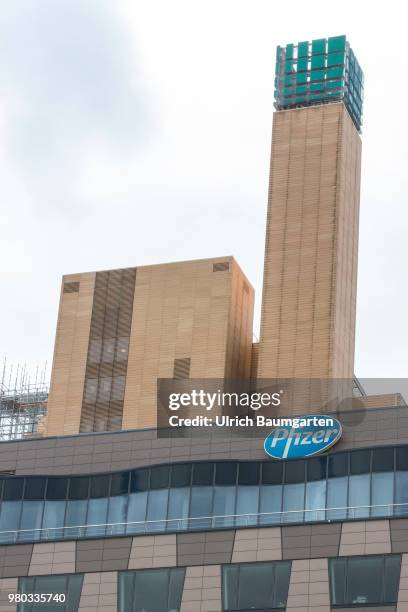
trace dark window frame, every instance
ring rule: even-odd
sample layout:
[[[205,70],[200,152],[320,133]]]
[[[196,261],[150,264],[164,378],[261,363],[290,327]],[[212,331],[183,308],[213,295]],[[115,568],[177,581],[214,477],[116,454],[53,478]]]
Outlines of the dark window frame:
[[[260,561],[223,564],[221,566],[221,604],[223,612],[249,612],[248,607],[244,608],[239,607],[237,608],[227,608],[224,606],[225,584],[225,572],[223,568],[238,567],[237,589],[237,593],[239,593],[239,577],[242,567],[255,566],[271,566],[275,567],[279,565],[289,565],[286,599],[286,604],[282,607],[275,607],[271,606],[267,608],[264,606],[260,608],[250,608],[251,611],[257,612],[281,612],[286,610],[289,592],[292,567],[292,560],[282,560]],[[274,587],[276,587],[276,570],[274,569]]]
[[[329,566],[328,568],[329,582],[330,604],[332,609],[354,608],[359,609],[374,606],[395,606],[398,600],[399,586],[401,575],[402,557],[402,553],[390,553],[386,554],[360,555],[328,558]],[[386,601],[385,598],[381,601],[360,603],[352,603],[348,601],[348,581],[349,577],[348,568],[349,563],[361,559],[381,559],[382,565],[382,592],[385,597],[386,589],[386,560],[391,558],[399,559],[400,563],[400,574],[396,590],[395,600],[390,601]],[[345,564],[344,577],[343,601],[340,603],[334,603],[334,593],[335,589],[332,579],[332,572],[331,565],[335,562],[343,559]]]

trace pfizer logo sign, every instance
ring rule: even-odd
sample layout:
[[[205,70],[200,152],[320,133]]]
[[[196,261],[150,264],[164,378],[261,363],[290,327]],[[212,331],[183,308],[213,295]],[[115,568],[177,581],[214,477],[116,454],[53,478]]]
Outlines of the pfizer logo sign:
[[[294,419],[287,419],[290,424],[277,427],[271,432],[265,440],[264,445],[265,452],[274,459],[298,459],[320,454],[334,445],[340,438],[342,434],[342,430],[341,423],[335,418],[324,415],[307,415]]]

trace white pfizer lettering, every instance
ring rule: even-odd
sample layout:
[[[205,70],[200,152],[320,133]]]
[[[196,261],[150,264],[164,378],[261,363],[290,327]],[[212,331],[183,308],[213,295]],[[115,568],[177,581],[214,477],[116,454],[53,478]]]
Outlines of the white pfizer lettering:
[[[338,432],[338,430],[336,429],[331,429],[327,430],[324,438],[324,442],[328,442],[332,436],[337,436]]]
[[[307,445],[312,443],[312,442],[311,438],[313,433],[312,431],[308,431],[306,432],[302,432],[302,438],[301,445]]]
[[[318,444],[325,442],[325,433],[327,433],[323,430],[319,430],[314,433],[312,437],[312,442]]]
[[[278,442],[287,439],[288,435],[288,430],[286,429],[276,429],[274,433],[272,439],[271,447],[274,448]]]

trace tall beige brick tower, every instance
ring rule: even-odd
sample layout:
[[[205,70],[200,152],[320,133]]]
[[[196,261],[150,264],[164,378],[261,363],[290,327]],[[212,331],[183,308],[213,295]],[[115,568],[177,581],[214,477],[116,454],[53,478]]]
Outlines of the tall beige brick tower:
[[[360,126],[361,116],[362,72],[344,36],[278,48],[275,101],[277,109],[274,114],[270,174],[258,373],[258,378],[349,378],[353,377],[354,355],[361,150]]]

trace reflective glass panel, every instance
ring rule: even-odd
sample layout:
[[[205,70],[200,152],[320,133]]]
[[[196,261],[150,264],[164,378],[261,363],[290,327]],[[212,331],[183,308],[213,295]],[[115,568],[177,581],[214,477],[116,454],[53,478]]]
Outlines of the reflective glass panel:
[[[109,501],[108,517],[108,521],[109,525],[108,532],[110,534],[121,534],[125,533],[126,529],[127,511],[128,499],[128,495],[121,495],[119,496],[111,497]]]
[[[169,521],[167,525],[167,530],[175,530],[186,529],[188,525],[188,520],[187,522],[190,496],[190,489],[186,487],[182,487],[180,488],[175,488],[170,490],[169,497],[168,517]]]
[[[146,527],[149,532],[160,531],[165,530],[166,526],[165,520],[167,516],[168,493],[168,489],[149,490],[147,509],[147,521],[151,521]]]
[[[318,480],[316,481],[308,482],[306,486],[306,504],[305,521],[321,521],[325,520],[326,494],[326,480]]]
[[[354,475],[349,477],[349,499],[348,503],[349,507],[348,517],[352,519],[368,517],[370,514],[370,474],[362,474],[360,475]]]
[[[66,502],[62,500],[48,500],[44,503],[43,526],[42,524],[43,529],[49,528],[48,532],[44,534],[45,539],[57,539],[62,537],[63,533],[63,529],[58,529],[64,525]]]
[[[230,611],[268,610],[282,609],[286,607],[291,566],[290,562],[282,561],[277,562],[236,564],[223,567],[222,586],[223,609]]]
[[[347,517],[348,489],[348,477],[339,477],[337,478],[329,478],[327,481],[327,519],[332,520],[340,520]]]
[[[395,475],[395,501],[396,505],[394,509],[394,514],[397,516],[408,516],[408,471],[397,471]]]
[[[357,558],[349,558],[347,565],[347,588],[346,603],[353,604],[360,604],[381,603],[383,600],[383,561],[382,557],[367,557]]]
[[[133,493],[129,495],[127,518],[128,523],[126,531],[128,533],[137,533],[144,532],[146,526],[144,522],[146,518],[147,497],[149,493],[146,491],[137,493]]]
[[[373,507],[371,509],[371,516],[377,516],[382,517],[387,516],[391,516],[393,512],[394,478],[394,472],[382,472],[378,473],[372,473],[372,479],[371,502]]]
[[[0,509],[0,538],[2,542],[10,542],[14,541],[14,533],[1,533],[19,529],[20,519],[20,515],[22,503],[21,501],[3,501]]]
[[[90,499],[88,504],[87,525],[89,525],[86,529],[86,536],[104,536],[106,532],[107,512],[108,502],[108,498],[98,498],[96,499]]]
[[[259,486],[237,486],[236,516],[237,514],[236,525],[256,525],[258,521],[259,501]]]
[[[199,486],[191,488],[190,515],[191,519],[189,522],[189,529],[210,528],[212,523],[212,518],[211,520],[212,512],[213,488],[208,486]]]
[[[282,498],[282,485],[263,485],[260,489],[260,510],[261,515],[259,518],[259,524],[262,525],[277,524],[281,522]]]
[[[216,527],[234,526],[235,503],[236,491],[236,486],[215,486],[214,491],[213,514],[214,518],[211,526]]]
[[[66,528],[64,531],[64,537],[84,537],[84,527],[86,520],[88,500],[72,500],[67,502],[66,516],[65,521]]]
[[[169,569],[143,570],[132,572],[119,572],[118,586],[119,612],[180,612],[182,594],[184,582],[184,576],[185,572],[184,568],[173,568]]]
[[[28,530],[25,532],[21,531],[19,535],[19,541],[31,541],[40,539],[40,531],[42,523],[44,502],[42,501],[27,501],[23,501],[20,525],[20,530]]]
[[[304,514],[303,510],[305,505],[305,483],[299,484],[289,484],[284,486],[283,497],[283,522],[299,522],[303,521]],[[297,510],[302,510],[301,513]]]
[[[74,612],[78,611],[83,579],[83,574],[73,574],[69,575],[43,576],[19,578],[18,589],[19,593],[30,594],[45,594],[49,593],[56,594],[65,594],[66,597],[65,602],[57,602],[53,601],[49,603],[33,604],[21,603],[18,607],[19,612],[36,612],[41,609],[50,612]]]

